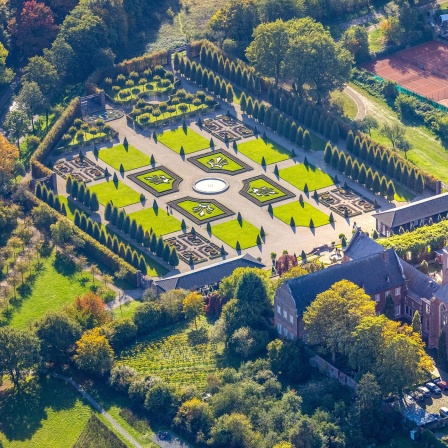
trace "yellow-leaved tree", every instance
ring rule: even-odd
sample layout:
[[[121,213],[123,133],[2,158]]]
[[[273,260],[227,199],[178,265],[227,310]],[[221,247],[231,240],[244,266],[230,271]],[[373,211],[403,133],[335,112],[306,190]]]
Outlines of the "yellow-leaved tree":
[[[195,325],[197,331],[197,318],[204,314],[205,303],[203,298],[201,294],[194,292],[192,292],[185,297],[183,301],[183,313],[187,319],[194,319]]]
[[[14,177],[14,173],[16,164],[19,158],[19,151],[17,147],[9,142],[7,138],[1,134],[0,135],[0,192],[8,192],[10,188],[11,182]]]

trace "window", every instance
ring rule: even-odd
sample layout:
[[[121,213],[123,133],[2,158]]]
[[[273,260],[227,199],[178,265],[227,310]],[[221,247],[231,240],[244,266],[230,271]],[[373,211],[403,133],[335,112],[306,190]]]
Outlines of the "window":
[[[287,337],[288,333],[288,332],[287,328],[284,328],[283,331],[284,336]]]
[[[289,319],[292,324],[294,322],[293,317],[293,315],[289,315]]]
[[[280,305],[277,305],[277,310],[278,314],[281,314],[281,309]]]
[[[283,310],[283,316],[286,320],[288,316],[288,314],[286,310],[285,310]]]
[[[395,315],[398,316],[401,314],[401,305],[396,305],[395,308]]]
[[[391,291],[389,290],[388,289],[385,293],[385,295],[386,299],[388,295],[389,297],[389,294],[392,298]]]
[[[430,314],[430,305],[428,304],[426,304],[426,313],[429,314]]]
[[[376,294],[375,297],[375,302],[379,302],[380,300],[380,294]]]
[[[277,330],[280,335],[281,335],[282,331],[282,326],[279,322],[277,325]]]
[[[401,287],[397,287],[399,288],[395,288],[395,294],[396,296],[400,295],[401,291]]]

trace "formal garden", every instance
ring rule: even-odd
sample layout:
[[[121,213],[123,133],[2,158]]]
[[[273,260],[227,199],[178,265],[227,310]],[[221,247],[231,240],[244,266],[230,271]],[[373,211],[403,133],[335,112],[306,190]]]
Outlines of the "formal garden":
[[[179,191],[179,185],[182,180],[183,179],[164,166],[158,166],[160,167],[148,169],[129,175],[127,177],[153,195],[157,197]]]
[[[296,195],[270,179],[266,176],[260,175],[243,181],[243,187],[240,194],[254,203],[260,206],[270,204],[292,198]]]
[[[188,159],[189,161],[203,170],[208,173],[218,173],[231,175],[235,175],[252,170],[252,167],[234,156],[228,152],[222,149],[217,149],[212,154],[193,156]]]

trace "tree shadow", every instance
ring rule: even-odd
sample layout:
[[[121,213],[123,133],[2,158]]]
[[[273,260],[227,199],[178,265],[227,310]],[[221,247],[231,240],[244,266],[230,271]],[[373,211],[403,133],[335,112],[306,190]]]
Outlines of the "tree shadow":
[[[62,259],[62,258],[57,256],[53,262],[53,266],[57,272],[63,275],[68,277],[72,277],[76,272],[76,266],[74,262],[67,262],[63,260]]]
[[[19,293],[22,298],[26,298],[30,296],[32,292],[32,289],[29,283],[27,283],[29,282],[21,284],[17,289],[18,294]]]

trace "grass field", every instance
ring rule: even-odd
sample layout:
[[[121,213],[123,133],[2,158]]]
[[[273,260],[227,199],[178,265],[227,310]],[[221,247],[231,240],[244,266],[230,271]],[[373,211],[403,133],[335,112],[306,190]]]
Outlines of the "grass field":
[[[300,190],[304,191],[305,184],[307,185],[309,190],[312,191],[330,186],[334,184],[333,180],[329,175],[318,168],[310,164],[307,165],[303,164],[296,164],[296,165],[283,169],[279,170],[280,178],[286,181]]]
[[[119,437],[112,431],[94,414],[92,414],[87,424],[73,448],[95,448],[99,447],[118,448],[126,447],[127,445],[121,441]]]
[[[287,150],[270,139],[264,140],[260,137],[238,145],[238,151],[245,155],[257,163],[261,164],[263,156],[267,165],[280,162],[290,158],[291,152]]]
[[[20,397],[16,396],[3,396],[0,400],[0,444],[5,448],[63,448],[72,447],[86,425],[93,411],[91,407],[85,403],[75,390],[58,380],[44,378],[39,382],[39,386],[34,394],[24,394]]]
[[[155,260],[142,252],[143,257],[144,256],[147,266],[148,276],[161,276],[165,275],[169,270],[160,264]],[[70,201],[64,196],[59,196],[60,203],[66,205],[67,215],[68,218],[73,221],[74,219],[74,213],[76,209],[81,210],[77,205]],[[125,244],[129,243],[124,239],[110,227],[103,224],[101,224],[101,228],[104,229],[107,235],[110,234],[112,238],[115,234],[117,236],[119,243],[122,242]]]
[[[384,37],[381,28],[377,28],[367,33],[368,34],[369,50],[374,53],[379,52],[383,49],[384,43]]]
[[[284,193],[270,183],[263,179],[255,179],[249,183],[248,189],[246,190],[248,194],[258,201],[262,203],[267,202],[265,201],[270,201],[274,198],[280,198],[286,195]],[[265,188],[269,192],[265,195],[259,192],[260,188]]]
[[[302,205],[297,201],[291,203],[285,204],[274,208],[274,216],[289,225],[290,225],[292,216],[294,219],[295,227],[309,227],[311,218],[312,219],[315,227],[317,227],[329,224],[329,216],[319,210],[311,205],[305,202]]]
[[[60,309],[68,304],[72,303],[77,296],[89,291],[91,283],[88,273],[68,275],[55,266],[55,259],[54,254],[52,256],[42,259],[42,268],[38,273],[34,283],[28,282],[29,288],[29,294],[23,298],[20,308],[15,308],[10,323],[11,326],[22,328],[28,328],[30,323],[42,317],[47,311]]]
[[[190,154],[210,147],[210,142],[200,135],[189,128],[187,128],[186,134],[181,126],[173,130],[166,130],[161,134],[157,136],[158,141],[162,143],[169,148],[179,154],[181,147],[183,147],[185,154]]]
[[[100,159],[112,167],[117,171],[119,171],[122,164],[124,171],[132,170],[150,164],[150,157],[146,155],[131,145],[129,143],[127,150],[122,143],[111,148],[106,148],[100,149],[98,156]]]
[[[135,191],[122,182],[115,183],[111,180],[88,187],[91,193],[96,192],[99,201],[104,207],[110,200],[117,207],[122,207],[140,202],[140,194]]]
[[[394,181],[395,191],[394,200],[398,202],[408,202],[412,201],[415,197],[415,195],[402,187],[402,186],[395,182]]]
[[[160,193],[165,192],[171,190],[174,179],[164,171],[161,169],[159,169],[154,171],[137,176],[139,180],[155,190]],[[150,182],[148,178],[152,179],[156,179],[157,177],[168,180],[167,182],[162,182],[158,184],[154,182]]]
[[[69,201],[66,196],[58,195],[61,207],[63,203],[65,205],[66,213],[67,218],[71,220],[72,221],[74,221],[74,214],[77,209],[79,213],[84,213],[87,215],[89,214],[72,201]]]
[[[138,342],[129,349],[121,352],[117,357],[117,364],[124,364],[133,367],[140,373],[158,376],[170,383],[183,386],[196,385],[201,392],[205,389],[207,376],[217,370],[217,355],[220,348],[210,342],[194,346],[188,341],[188,332],[194,328],[194,324],[184,324],[179,325],[176,329],[170,328],[156,338],[149,339]],[[210,328],[204,318],[199,321],[198,326]]]
[[[177,203],[177,205],[190,214],[200,220],[206,221],[211,218],[222,215],[226,213],[218,207],[213,204],[211,206],[208,210],[205,206],[201,207],[202,204],[210,204],[206,201],[200,202],[196,201],[187,200]],[[195,208],[200,207],[197,209]]]
[[[237,171],[243,168],[242,166],[229,158],[223,153],[218,151],[212,154],[208,154],[196,160],[209,169],[220,169],[231,172]],[[226,159],[227,163],[221,166],[218,162],[222,159]],[[207,163],[211,161],[213,163]]]
[[[358,108],[354,100],[343,91],[336,90],[331,93],[331,102],[341,108],[344,115],[346,117],[350,120],[354,120],[358,112]]]
[[[114,308],[112,311],[113,317],[118,320],[123,319],[132,318],[136,310],[140,307],[142,303],[134,300],[121,305],[121,307]]]
[[[156,235],[163,235],[175,232],[181,229],[181,222],[172,216],[166,213],[165,209],[157,209],[157,214],[153,208],[148,208],[137,212],[129,214],[129,218],[137,220],[137,224],[141,224],[144,230],[149,232],[151,228]]]
[[[230,246],[235,249],[237,241],[239,242],[242,250],[257,245],[257,236],[259,235],[260,229],[256,227],[247,221],[242,220],[242,225],[241,227],[237,219],[212,226],[212,234]]]
[[[423,126],[415,126],[411,125],[405,126],[406,131],[405,136],[412,148],[407,153],[407,158],[417,166],[448,184],[448,151],[436,136],[435,134]],[[352,87],[362,96],[367,108],[367,113],[377,119],[381,123],[388,123],[401,122],[396,113],[383,101],[369,94],[360,88],[351,84]],[[388,147],[392,147],[390,141],[379,133],[379,129],[372,129],[372,139]],[[399,153],[404,157],[404,153]]]

